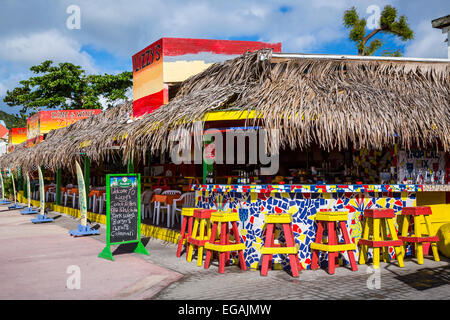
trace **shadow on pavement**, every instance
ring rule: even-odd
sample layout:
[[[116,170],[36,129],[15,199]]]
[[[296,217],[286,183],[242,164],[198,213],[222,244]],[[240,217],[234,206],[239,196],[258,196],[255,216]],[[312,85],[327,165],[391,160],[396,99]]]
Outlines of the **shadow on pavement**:
[[[120,244],[113,252],[112,251],[113,255],[117,255],[124,254],[133,253],[136,248],[138,243],[137,242],[135,243],[130,243]],[[144,247],[147,245],[150,239],[151,238],[146,237],[145,238],[141,238],[141,241]]]
[[[444,285],[450,285],[450,265],[434,268],[425,268],[417,270],[416,272],[404,275],[398,275],[394,277],[396,279],[404,283],[417,290],[422,291],[429,289],[435,288]],[[388,271],[397,274],[391,270]]]

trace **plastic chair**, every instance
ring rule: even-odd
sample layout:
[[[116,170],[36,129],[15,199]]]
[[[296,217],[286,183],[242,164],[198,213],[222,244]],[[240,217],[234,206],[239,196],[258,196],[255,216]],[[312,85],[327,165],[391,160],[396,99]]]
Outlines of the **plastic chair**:
[[[152,217],[151,216],[151,200],[154,193],[154,192],[150,190],[145,190],[141,197],[141,214],[143,219]]]
[[[167,226],[169,229],[170,225],[170,221],[171,205],[169,204],[162,205],[160,202],[156,201],[154,206],[153,215],[153,223],[155,223],[155,217],[156,219],[156,224],[159,225],[159,221],[160,213],[161,209],[166,209],[167,213]],[[177,190],[167,190],[162,192],[162,195],[170,195],[181,194],[181,191]],[[163,215],[161,220],[165,219]],[[155,194],[156,192],[157,188],[156,190],[155,188]]]
[[[173,200],[172,211],[172,226],[174,223],[175,216],[178,222],[178,215],[175,214],[179,211],[181,216],[182,208],[190,208],[194,207],[195,203],[195,192],[188,192],[183,194],[180,198],[176,199]],[[178,209],[177,204],[178,203],[181,202],[182,204]]]
[[[102,215],[104,204],[106,204],[106,193],[102,193],[104,194],[100,197],[96,199],[95,204],[94,213],[98,207],[98,213]]]

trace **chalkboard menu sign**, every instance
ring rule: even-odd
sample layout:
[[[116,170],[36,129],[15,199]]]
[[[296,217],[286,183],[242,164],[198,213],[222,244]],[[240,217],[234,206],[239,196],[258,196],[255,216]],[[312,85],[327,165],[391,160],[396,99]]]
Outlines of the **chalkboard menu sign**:
[[[99,256],[107,259],[114,260],[110,249],[110,245],[115,245],[136,242],[138,243],[135,253],[149,254],[141,242],[140,222],[141,218],[140,174],[111,174],[106,176],[106,197],[107,219],[107,245]]]
[[[123,176],[109,177],[110,186],[109,191],[109,209],[110,231],[110,239],[111,243],[121,243],[136,240],[139,238],[138,229],[138,222],[140,217],[139,202],[139,192],[138,188],[137,177]]]

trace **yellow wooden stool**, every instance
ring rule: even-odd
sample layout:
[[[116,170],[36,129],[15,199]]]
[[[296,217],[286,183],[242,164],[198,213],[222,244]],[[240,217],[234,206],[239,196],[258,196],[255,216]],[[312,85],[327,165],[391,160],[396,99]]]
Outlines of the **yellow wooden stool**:
[[[402,250],[404,256],[407,243],[414,243],[417,260],[418,264],[423,264],[423,243],[430,243],[434,258],[435,261],[440,261],[437,246],[439,239],[437,235],[433,236],[431,225],[428,216],[432,214],[431,207],[403,207],[401,214],[402,219],[401,222],[401,228],[402,232],[400,238],[404,243]],[[408,226],[412,223],[414,223],[414,234],[408,234]],[[427,229],[427,234],[425,234],[420,220],[424,221]],[[418,218],[422,216],[422,219]]]
[[[363,224],[363,235],[358,244],[360,247],[359,260],[359,264],[366,264],[368,253],[368,246],[373,248],[373,268],[379,268],[380,256],[380,248],[383,249],[383,261],[388,263],[389,257],[388,247],[393,246],[395,251],[399,266],[400,267],[404,267],[402,247],[403,247],[403,241],[398,239],[397,232],[395,228],[393,218],[395,217],[395,213],[393,209],[365,209],[363,217],[364,219]],[[388,227],[391,235],[391,239],[388,238],[386,223]],[[382,234],[380,239],[380,230]]]
[[[353,250],[356,250],[356,245],[351,242],[347,228],[345,223],[348,218],[348,212],[320,212],[316,214],[315,220],[317,221],[318,225],[315,242],[311,244],[312,256],[311,269],[313,270],[318,269],[318,252],[321,251],[328,252],[328,274],[334,274],[335,270],[335,261],[338,256],[339,251],[347,251],[352,271],[357,271],[357,266]],[[339,243],[337,236],[337,228],[339,226],[344,239],[344,243]],[[322,239],[324,230],[326,227],[328,234],[328,243],[324,243]]]
[[[205,243],[206,255],[204,269],[209,268],[212,252],[214,251],[219,253],[219,273],[225,273],[225,265],[228,265],[230,260],[230,252],[234,251],[238,251],[239,262],[242,270],[246,270],[246,266],[244,254],[245,244],[240,242],[240,237],[237,225],[237,221],[239,221],[239,214],[230,210],[226,211],[216,211],[212,213],[210,218],[212,225],[209,242]],[[219,224],[220,222],[220,235],[219,240],[216,240],[216,236]],[[233,233],[234,241],[230,241],[231,232]],[[231,222],[231,231],[229,225]]]
[[[187,238],[188,246],[187,262],[191,262],[194,248],[195,245],[197,248],[197,265],[200,266],[202,265],[204,245],[208,242],[211,235],[211,221],[210,223],[211,214],[215,210],[205,209],[195,209],[193,215],[194,220],[192,232],[191,236]]]
[[[287,254],[289,257],[292,275],[294,277],[299,277],[300,263],[297,255],[299,248],[298,244],[295,243],[292,226],[292,214],[265,214],[265,222],[267,226],[266,231],[266,239],[264,245],[261,249],[261,252],[263,256],[261,267],[261,276],[267,276],[270,261],[271,264],[273,258],[273,254]],[[274,244],[275,236],[274,230],[275,224],[281,224],[283,228],[283,231],[286,242],[283,246]]]

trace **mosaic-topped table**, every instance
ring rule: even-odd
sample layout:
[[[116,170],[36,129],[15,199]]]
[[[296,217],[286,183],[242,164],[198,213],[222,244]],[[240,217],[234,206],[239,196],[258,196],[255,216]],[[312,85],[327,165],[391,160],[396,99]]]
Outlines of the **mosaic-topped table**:
[[[347,225],[352,241],[356,243],[361,238],[362,230],[361,220],[364,209],[377,208],[392,208],[397,214],[404,206],[416,206],[416,193],[423,191],[423,185],[277,185],[205,185],[193,184],[190,188],[196,192],[196,206],[200,208],[223,209],[231,209],[239,212],[240,221],[238,223],[241,239],[246,244],[245,256],[247,265],[252,268],[257,268],[261,257],[260,251],[265,239],[264,217],[266,213],[291,213],[293,217],[293,228],[295,240],[299,245],[300,249],[298,254],[302,268],[310,269],[311,255],[310,244],[314,241],[317,227],[314,218],[319,209],[331,209],[335,211],[349,211]],[[289,263],[287,257],[274,255],[275,266],[289,269]],[[321,254],[320,262],[326,265],[326,255]],[[391,257],[394,257],[394,250],[390,248]],[[343,259],[348,262],[348,258],[345,253]],[[279,230],[275,236],[279,236]]]

